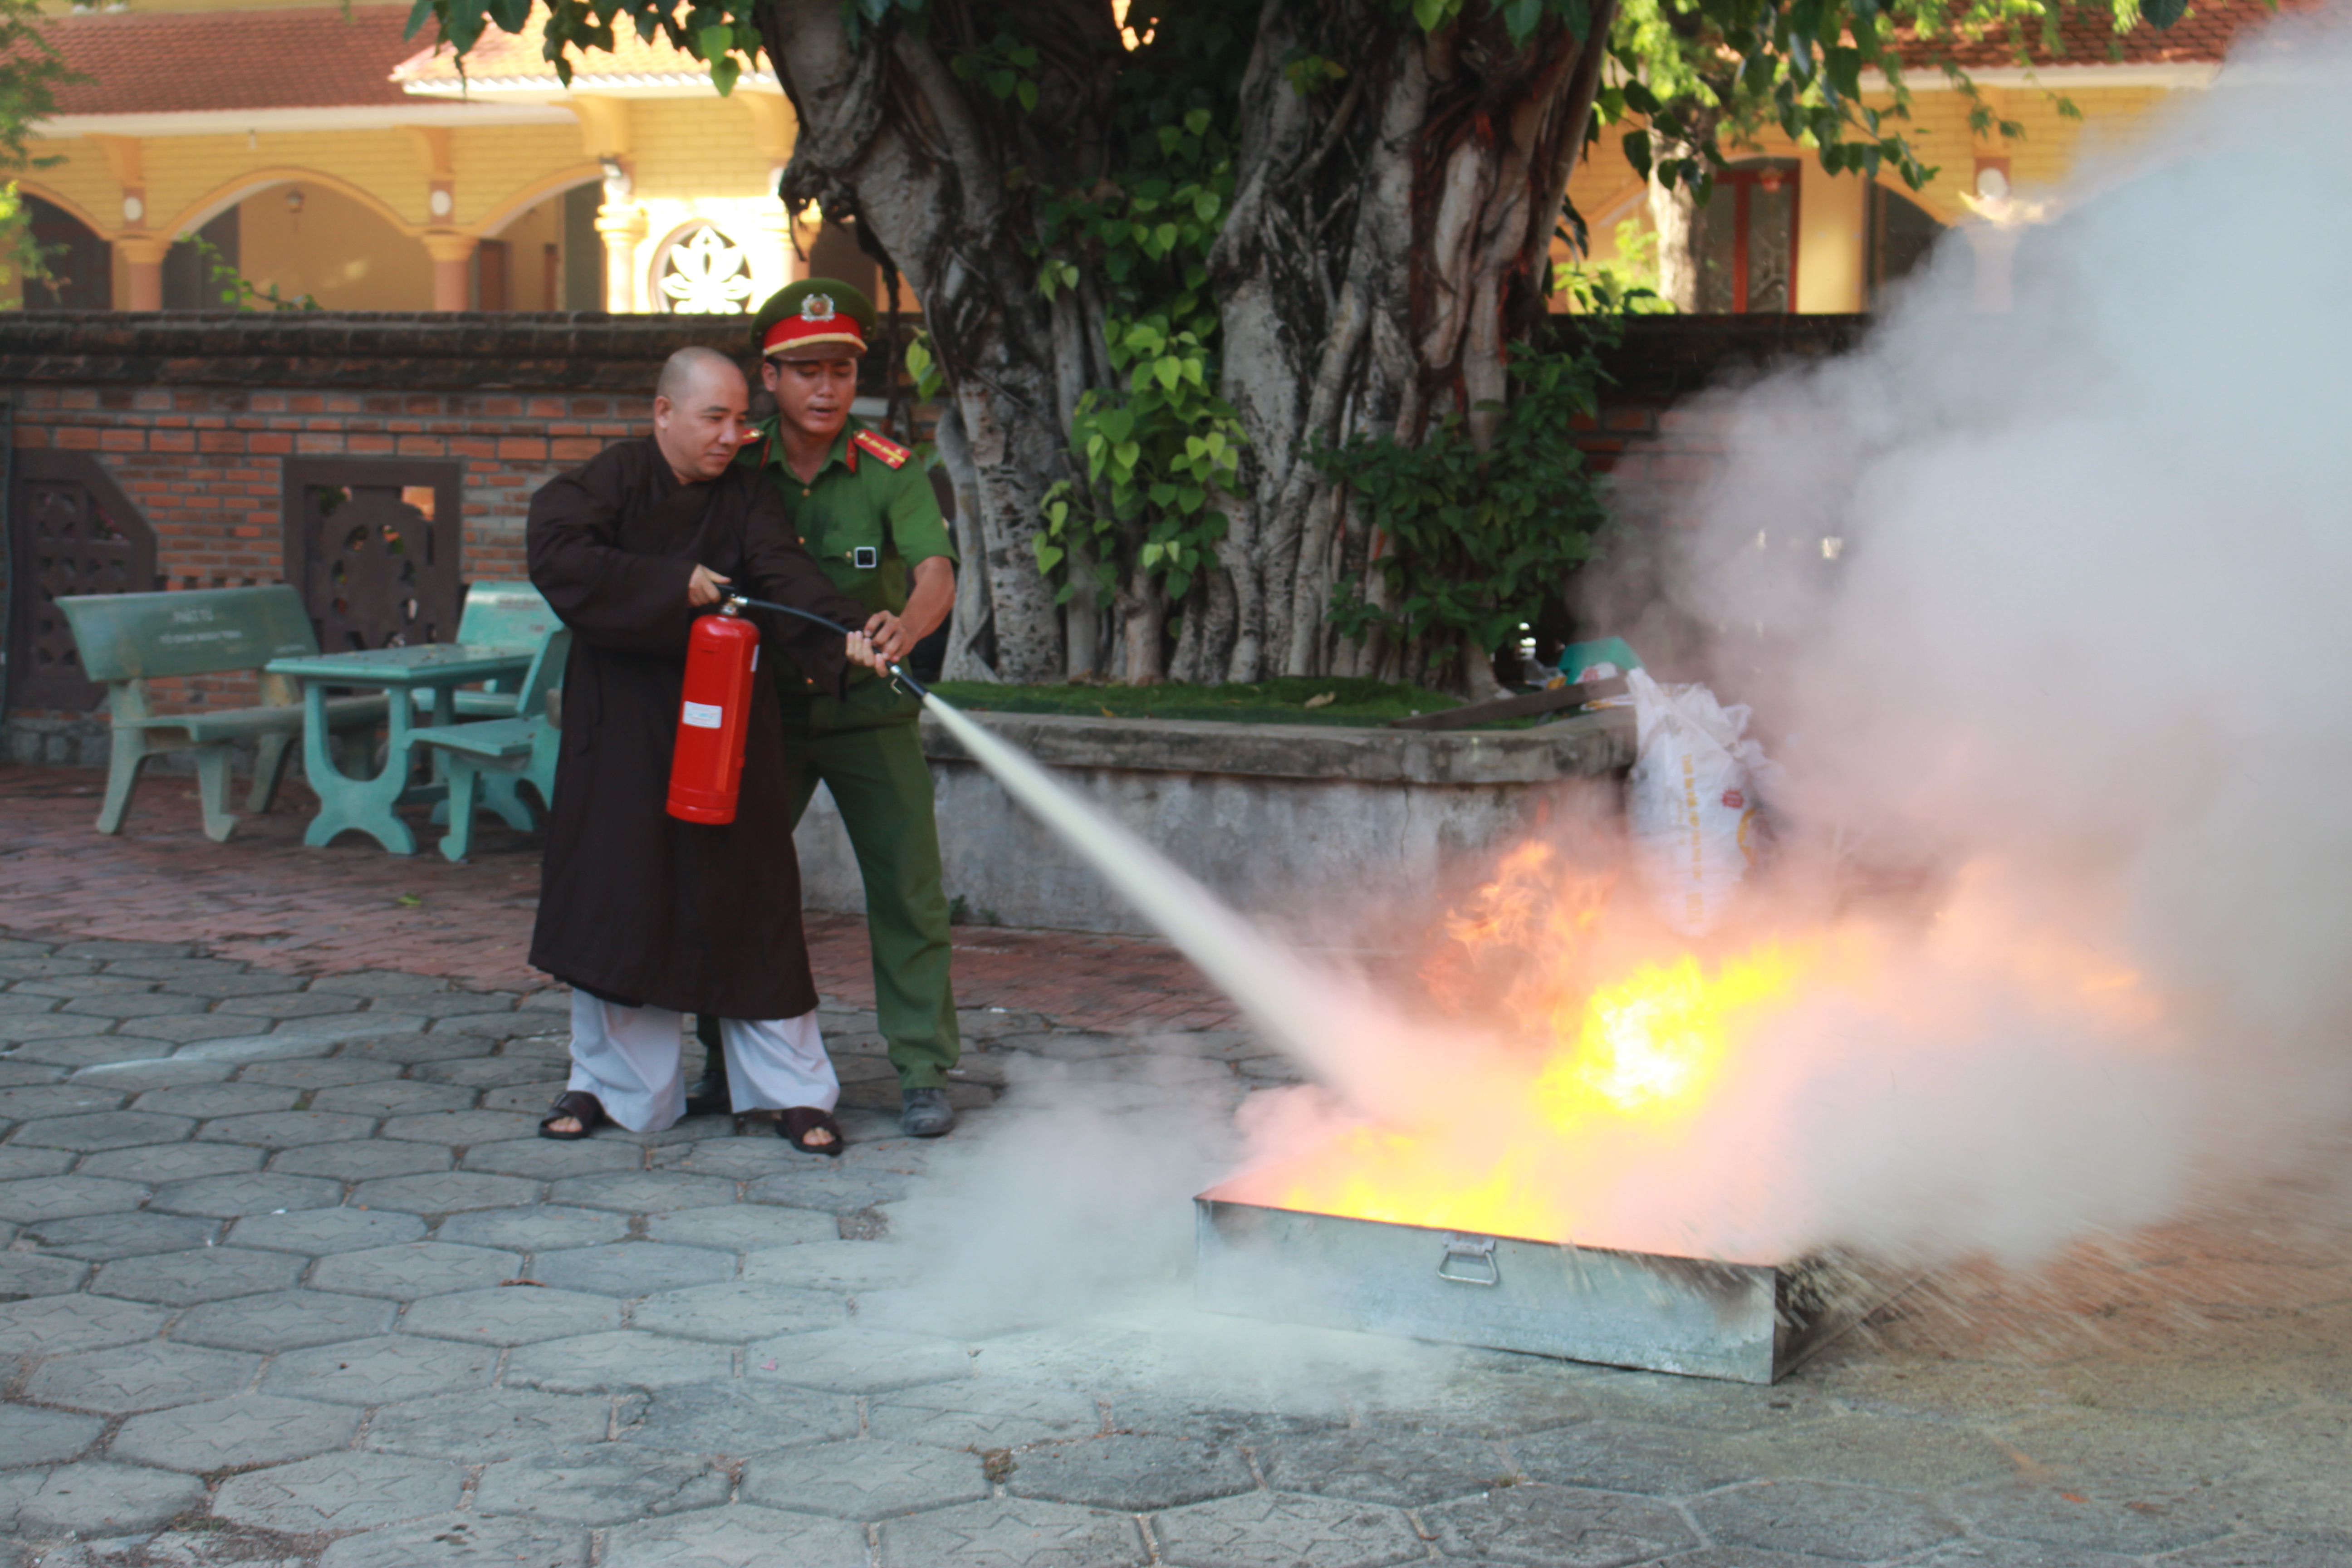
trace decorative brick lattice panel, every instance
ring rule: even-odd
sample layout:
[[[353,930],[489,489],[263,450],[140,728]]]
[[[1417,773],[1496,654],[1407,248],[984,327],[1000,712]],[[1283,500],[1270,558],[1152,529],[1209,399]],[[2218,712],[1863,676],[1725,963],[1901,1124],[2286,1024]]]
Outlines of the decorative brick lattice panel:
[[[16,454],[12,501],[15,603],[10,619],[9,704],[14,710],[90,710],[103,697],[103,687],[86,679],[69,627],[54,602],[58,596],[153,591],[162,585],[156,571],[156,537],[146,521],[89,454],[36,450]]]
[[[338,651],[449,641],[455,637],[461,598],[460,563],[461,468],[455,464],[342,458],[289,459],[284,467],[287,577],[302,590],[323,650]]]

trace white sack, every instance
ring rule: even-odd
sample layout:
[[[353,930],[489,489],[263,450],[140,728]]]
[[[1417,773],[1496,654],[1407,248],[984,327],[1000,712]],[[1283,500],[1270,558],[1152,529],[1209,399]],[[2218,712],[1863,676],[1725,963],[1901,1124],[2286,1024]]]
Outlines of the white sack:
[[[1664,687],[1638,668],[1626,677],[1637,720],[1637,758],[1628,783],[1627,810],[1636,867],[1665,922],[1687,936],[1702,935],[1723,919],[1753,862],[1761,828],[1754,780],[1768,765],[1759,746],[1743,736],[1751,713],[1745,704],[1725,709],[1706,688],[1696,684]]]

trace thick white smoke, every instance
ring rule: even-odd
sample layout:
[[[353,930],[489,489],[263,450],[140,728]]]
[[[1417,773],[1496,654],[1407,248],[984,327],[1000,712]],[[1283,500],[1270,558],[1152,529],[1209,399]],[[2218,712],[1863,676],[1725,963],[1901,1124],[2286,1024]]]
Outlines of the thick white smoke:
[[[1781,1019],[1766,1039],[1805,1065],[1793,1081],[1816,1156],[1797,1184],[1819,1237],[2036,1252],[2086,1228],[2155,1219],[2201,1184],[2288,1153],[2303,1133],[2344,1111],[2352,1047],[2352,816],[2343,798],[2352,759],[2352,302],[2342,279],[2352,220],[2352,33],[2343,6],[2274,25],[2236,58],[2213,89],[2134,149],[2088,171],[2018,247],[2011,310],[1977,310],[1970,250],[1956,235],[1858,353],[1719,399],[1730,458],[1673,592],[1701,620],[1779,654],[1754,667],[1756,689],[1727,689],[1778,721],[1801,843],[1858,846],[1860,858],[1970,868],[1944,899],[1947,931],[1902,955],[1847,1026],[1869,1034],[1838,1072],[1799,1036],[1836,1030],[1852,996]],[[2084,972],[2135,972],[2145,1012],[2084,1024],[2078,984],[2055,1010],[2031,974],[2038,957]],[[1759,1093],[1776,1088],[1769,1059],[1750,1062]]]

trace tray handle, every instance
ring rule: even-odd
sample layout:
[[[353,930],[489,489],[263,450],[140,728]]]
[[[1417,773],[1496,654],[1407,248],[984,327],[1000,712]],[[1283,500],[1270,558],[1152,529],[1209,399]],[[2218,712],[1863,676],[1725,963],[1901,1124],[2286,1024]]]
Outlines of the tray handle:
[[[1500,1279],[1495,1238],[1457,1236],[1448,1242],[1437,1268],[1439,1278],[1453,1282],[1488,1287],[1499,1286]]]

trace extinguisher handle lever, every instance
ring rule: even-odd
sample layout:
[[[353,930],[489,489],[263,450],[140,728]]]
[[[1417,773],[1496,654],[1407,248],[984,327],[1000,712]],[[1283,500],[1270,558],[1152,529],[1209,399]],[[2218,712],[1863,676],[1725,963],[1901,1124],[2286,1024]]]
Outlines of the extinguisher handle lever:
[[[730,592],[726,597],[726,604],[738,613],[744,607],[763,609],[797,617],[834,631],[845,637],[857,635],[856,630],[809,611],[779,603],[753,598]],[[925,687],[906,672],[901,664],[894,662],[887,666],[891,676],[919,698],[928,700],[930,694]]]

